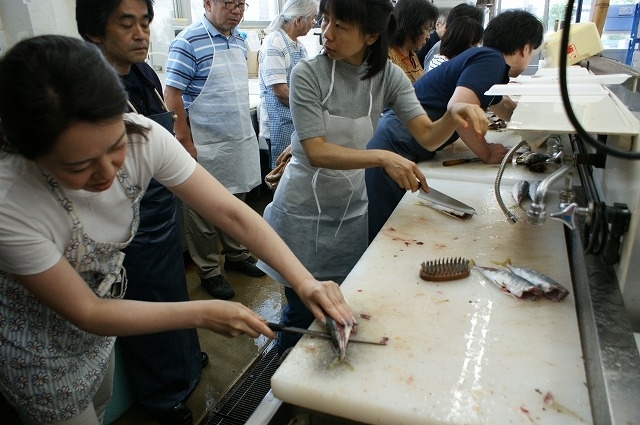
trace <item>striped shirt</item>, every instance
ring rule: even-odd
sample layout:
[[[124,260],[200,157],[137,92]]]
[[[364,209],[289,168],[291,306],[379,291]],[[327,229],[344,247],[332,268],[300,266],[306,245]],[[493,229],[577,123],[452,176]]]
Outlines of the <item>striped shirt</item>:
[[[239,49],[246,59],[247,55],[247,44],[236,28],[231,31],[230,37],[223,36],[203,15],[201,20],[194,23],[180,32],[172,41],[169,48],[166,77],[166,85],[183,91],[182,97],[186,110],[200,93],[209,75],[214,55],[216,50],[225,50],[233,48]]]

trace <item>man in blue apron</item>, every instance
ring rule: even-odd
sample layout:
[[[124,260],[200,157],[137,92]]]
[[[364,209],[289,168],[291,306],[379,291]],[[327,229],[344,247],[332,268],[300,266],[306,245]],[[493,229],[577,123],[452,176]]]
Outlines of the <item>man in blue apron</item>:
[[[166,102],[176,113],[175,135],[192,156],[228,190],[244,201],[248,192],[260,184],[261,179],[258,142],[251,122],[248,87],[247,45],[235,27],[241,22],[247,4],[243,1],[204,0],[205,13],[190,26],[182,31],[170,44],[165,93]],[[224,270],[237,271],[249,276],[259,277],[265,274],[255,266],[255,260],[245,247],[205,220],[191,208],[185,208],[185,223],[187,242],[190,255],[196,266],[203,288],[215,298],[228,299],[234,297],[234,291],[222,273],[219,263],[219,254],[225,255]],[[219,252],[218,244],[223,247]]]
[[[161,96],[162,86],[153,69],[145,62],[149,41],[149,26],[154,14],[152,0],[77,0],[76,15],[79,33],[88,41],[96,44],[121,77],[128,93],[130,110],[144,115],[163,125],[168,131],[173,132],[173,113],[167,109]],[[192,411],[182,402],[192,392],[200,378],[202,367],[209,361],[206,353],[201,352],[197,333],[195,328],[140,336],[122,337],[118,338],[131,391],[137,404],[156,420],[169,424],[191,424],[193,419]],[[153,179],[141,201],[139,227],[136,235],[129,246],[122,251],[126,254],[123,264],[127,272],[128,284],[125,299],[165,302],[189,301],[180,233],[176,218],[177,206],[174,195]]]

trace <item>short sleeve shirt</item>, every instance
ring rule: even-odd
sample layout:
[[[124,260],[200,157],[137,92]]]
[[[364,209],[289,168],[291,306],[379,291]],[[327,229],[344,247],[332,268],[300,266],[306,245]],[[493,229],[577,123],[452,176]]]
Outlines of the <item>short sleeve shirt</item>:
[[[360,80],[367,70],[366,65],[355,66],[342,61],[336,61],[335,78],[331,94],[323,105],[322,101],[330,91],[333,60],[326,55],[321,54],[311,59],[303,59],[293,69],[291,77],[290,105],[294,124],[300,140],[326,135],[322,112],[326,109],[330,114],[347,118],[358,118],[368,115],[371,98],[371,108],[370,115],[374,130],[385,106],[391,107],[403,124],[420,115],[425,113],[417,100],[409,79],[399,67],[388,60],[381,71],[370,79]]]
[[[480,101],[480,106],[484,109],[501,101],[502,96],[488,96],[483,94],[496,84],[505,84],[509,82],[509,68],[500,52],[492,48],[486,47],[472,47],[427,73],[414,84],[414,88],[419,101],[425,109],[431,111],[435,110],[443,113],[447,110],[447,105],[457,87],[465,87],[473,91]]]
[[[62,255],[71,236],[71,225],[68,215],[44,183],[42,173],[36,164],[18,155],[6,155],[0,161],[0,270],[10,273],[25,275],[43,272],[55,265]],[[124,166],[132,182],[146,188],[153,177],[167,187],[175,186],[185,181],[195,170],[196,163],[175,138],[158,124],[139,114],[125,114],[128,121],[150,128],[146,139],[137,134],[130,134]],[[123,229],[110,225],[115,220],[111,215],[131,211],[131,201],[120,185],[116,182],[107,191],[97,193],[94,199],[95,209],[90,212],[83,204],[81,191],[64,189],[65,193],[78,209],[88,234],[93,237],[97,235],[102,242],[123,242],[129,235],[129,228]]]
[[[202,18],[179,33],[171,42],[169,48],[166,76],[166,85],[182,91],[182,97],[186,110],[200,93],[209,75],[213,62],[216,50],[239,49],[246,59],[247,55],[247,44],[236,28],[231,31],[231,35],[227,37],[219,32],[203,15]]]

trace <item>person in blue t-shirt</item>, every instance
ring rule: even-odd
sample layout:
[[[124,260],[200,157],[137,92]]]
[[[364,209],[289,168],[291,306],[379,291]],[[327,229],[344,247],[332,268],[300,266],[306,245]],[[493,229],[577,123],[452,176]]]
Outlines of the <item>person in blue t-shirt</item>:
[[[451,103],[460,102],[475,104],[484,109],[488,108],[503,120],[508,121],[516,104],[507,97],[483,95],[494,85],[508,83],[510,77],[517,77],[526,69],[536,49],[541,45],[543,38],[543,28],[539,19],[525,10],[510,10],[501,13],[490,22],[485,30],[482,47],[472,47],[421,77],[414,85],[414,89],[421,104],[432,121],[441,117]],[[406,192],[387,176],[382,168],[369,168],[365,171],[369,208],[369,241],[373,240]],[[386,149],[416,162],[432,158],[436,152],[424,150],[412,137],[392,111],[387,111],[380,119],[372,139],[366,149]],[[484,163],[499,164],[508,150],[500,144],[468,143],[469,147]],[[471,135],[459,128],[438,150],[454,142],[458,137],[466,144]]]

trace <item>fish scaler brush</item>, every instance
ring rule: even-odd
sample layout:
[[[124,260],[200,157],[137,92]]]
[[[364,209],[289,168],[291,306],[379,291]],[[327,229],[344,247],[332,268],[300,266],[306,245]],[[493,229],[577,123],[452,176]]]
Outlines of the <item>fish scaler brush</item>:
[[[447,281],[461,279],[469,276],[470,273],[469,260],[465,258],[460,257],[456,258],[444,258],[422,262],[419,275],[423,280],[430,281]]]

